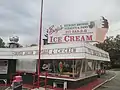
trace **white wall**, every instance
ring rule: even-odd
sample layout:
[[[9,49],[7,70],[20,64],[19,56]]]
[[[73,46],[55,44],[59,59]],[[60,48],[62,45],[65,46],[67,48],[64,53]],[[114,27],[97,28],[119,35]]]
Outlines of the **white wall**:
[[[82,59],[80,58],[88,59],[97,60],[110,61],[109,56],[110,55],[106,52],[98,48],[87,43],[80,43],[76,42],[78,43],[70,43],[58,44],[46,45],[42,46],[42,50],[41,59]],[[9,48],[0,49],[0,58],[3,59],[3,58],[6,59],[38,59],[38,46],[33,47],[20,48],[12,49],[7,49]],[[99,52],[99,54],[101,53],[103,54],[105,54],[109,57],[107,58],[101,56],[97,56],[93,54],[91,54],[93,53],[88,50],[91,49],[93,51]],[[67,52],[67,49],[71,49],[70,48],[74,49],[73,51],[69,52]],[[63,49],[62,50],[62,51],[59,50]]]

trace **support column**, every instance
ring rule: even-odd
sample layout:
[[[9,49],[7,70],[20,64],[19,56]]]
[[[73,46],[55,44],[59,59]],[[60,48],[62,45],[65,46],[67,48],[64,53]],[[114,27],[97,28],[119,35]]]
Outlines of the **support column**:
[[[57,86],[55,82],[53,82],[53,88],[56,88]]]
[[[88,61],[86,59],[85,61],[85,73],[86,75],[88,65]]]
[[[81,60],[81,65],[80,72],[80,76],[78,77],[81,77],[83,68],[83,62],[85,61]]]
[[[64,90],[67,90],[67,82],[64,82]]]
[[[75,73],[74,75],[75,71],[75,67],[74,64],[75,66],[74,61],[76,60],[73,60],[73,66],[72,71],[73,69],[73,77],[75,77]]]

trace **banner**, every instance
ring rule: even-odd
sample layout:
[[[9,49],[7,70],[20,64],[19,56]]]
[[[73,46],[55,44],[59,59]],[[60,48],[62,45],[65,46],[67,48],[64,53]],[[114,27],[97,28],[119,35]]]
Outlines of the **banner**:
[[[87,41],[92,42],[90,41],[94,42],[92,41],[97,42],[103,42],[106,34],[108,30],[108,23],[107,18],[106,20],[103,16],[100,20],[96,21],[91,21],[74,24],[70,24],[58,25],[57,26],[53,25],[51,26],[47,29],[48,33],[48,43],[59,43],[74,42]]]

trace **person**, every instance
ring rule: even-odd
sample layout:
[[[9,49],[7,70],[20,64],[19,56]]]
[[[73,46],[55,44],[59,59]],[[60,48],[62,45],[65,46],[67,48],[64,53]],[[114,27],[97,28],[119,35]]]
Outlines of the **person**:
[[[19,76],[15,76],[13,81],[11,85],[12,89],[15,90],[22,90],[22,83],[23,79],[22,81],[22,76],[18,75]]]
[[[63,63],[60,61],[58,66],[60,74],[62,73],[63,69]]]

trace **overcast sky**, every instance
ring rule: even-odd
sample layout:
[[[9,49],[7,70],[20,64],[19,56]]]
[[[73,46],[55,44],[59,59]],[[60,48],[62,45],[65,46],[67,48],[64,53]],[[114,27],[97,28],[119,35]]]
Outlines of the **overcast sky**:
[[[107,35],[111,36],[112,35],[114,36],[120,33],[120,0],[44,0],[44,4],[43,23],[43,32],[44,34],[46,29],[49,25],[54,24],[75,23],[82,21],[96,20],[97,19],[101,16],[105,16],[109,21],[110,25],[110,27],[109,31]],[[28,45],[32,43],[37,43],[38,41],[39,26],[40,10],[40,1],[42,0],[0,0],[0,37],[2,37],[6,43],[7,42],[9,41],[8,38],[13,35],[16,35],[20,37],[20,43],[25,45],[27,44]]]

